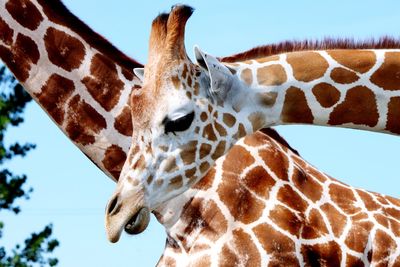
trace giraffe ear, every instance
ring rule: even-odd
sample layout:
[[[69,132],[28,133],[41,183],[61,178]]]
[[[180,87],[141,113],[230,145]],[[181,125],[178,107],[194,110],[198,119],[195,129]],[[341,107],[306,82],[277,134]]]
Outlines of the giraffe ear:
[[[205,71],[209,78],[210,87],[209,88],[209,92],[211,96],[216,96],[221,99],[225,99],[226,96],[232,86],[233,80],[233,76],[231,71],[224,65],[218,60],[214,57],[210,55],[205,53],[198,48],[200,47],[194,46],[195,57],[197,62],[200,67]]]
[[[134,68],[134,70],[133,70],[135,75],[136,75],[141,82],[143,82],[144,76],[144,68]]]

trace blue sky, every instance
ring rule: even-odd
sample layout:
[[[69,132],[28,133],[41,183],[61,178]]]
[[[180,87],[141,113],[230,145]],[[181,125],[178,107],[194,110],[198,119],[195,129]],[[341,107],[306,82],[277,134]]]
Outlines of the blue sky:
[[[34,188],[30,201],[20,201],[22,208],[21,215],[16,216],[6,213],[0,215],[6,226],[3,242],[7,245],[22,241],[30,232],[39,230],[50,221],[54,224],[54,233],[61,243],[56,253],[62,267],[77,266],[154,266],[162,252],[165,242],[165,233],[153,216],[150,227],[141,235],[132,237],[124,235],[119,243],[113,245],[107,241],[104,229],[104,208],[116,185],[101,172],[65,137],[36,104],[31,103],[25,113],[26,121],[22,127],[10,130],[8,134],[9,142],[16,140],[36,143],[37,147],[27,158],[11,162],[8,166],[18,173],[28,173],[28,184]],[[196,43],[204,50],[217,56],[229,55],[255,46],[287,39],[297,39],[331,37],[350,37],[361,38],[378,37],[383,35],[400,36],[400,17],[398,13],[400,1],[323,1],[309,1],[182,1],[197,8],[187,26],[186,46],[189,56],[193,55],[193,47]],[[300,154],[318,168],[348,184],[399,197],[400,176],[397,151],[400,151],[400,137],[345,129],[326,128],[311,126],[284,126],[277,129]],[[175,2],[162,0],[140,1],[116,0],[112,1],[100,0],[64,0],[67,6],[83,20],[125,52],[141,62],[146,62],[148,37],[151,21],[159,12],[168,11]]]

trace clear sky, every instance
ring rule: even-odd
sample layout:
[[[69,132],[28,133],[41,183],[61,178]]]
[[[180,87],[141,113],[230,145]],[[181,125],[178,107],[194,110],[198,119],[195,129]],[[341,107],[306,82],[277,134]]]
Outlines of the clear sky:
[[[55,251],[62,267],[97,266],[154,266],[162,252],[165,242],[164,230],[153,217],[150,227],[142,235],[130,237],[124,234],[118,244],[110,244],[106,238],[104,228],[104,208],[116,185],[100,171],[74,146],[33,102],[25,111],[26,122],[22,126],[7,133],[9,140],[27,141],[37,143],[37,149],[21,160],[14,160],[9,165],[15,172],[28,174],[28,184],[35,188],[30,201],[21,201],[22,213],[17,216],[3,212],[0,219],[5,221],[5,234],[2,240],[6,245],[20,242],[32,232],[40,229],[49,222],[54,223],[54,233],[62,245]],[[389,1],[377,1],[373,0],[355,1],[335,0],[323,1],[241,1],[182,1],[197,8],[187,26],[186,46],[189,56],[193,55],[193,47],[196,43],[205,51],[218,56],[229,55],[255,46],[288,39],[295,39],[331,37],[345,37],[366,38],[387,35],[400,37],[400,2],[395,0]],[[398,154],[400,143],[399,137],[353,130],[303,126],[284,126],[277,129],[300,154],[318,168],[348,184],[374,191],[400,197],[400,178]],[[139,1],[117,0],[110,1],[102,0],[64,0],[67,6],[83,20],[125,52],[141,62],[146,63],[148,38],[151,21],[159,12],[168,11],[175,2],[163,0]]]

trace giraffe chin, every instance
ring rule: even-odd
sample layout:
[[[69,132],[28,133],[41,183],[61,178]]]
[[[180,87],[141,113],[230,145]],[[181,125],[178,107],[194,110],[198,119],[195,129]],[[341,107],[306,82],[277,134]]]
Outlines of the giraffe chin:
[[[144,207],[143,207],[131,218],[125,226],[124,229],[127,234],[134,235],[139,234],[145,230],[148,226],[150,219],[150,212],[148,208]]]

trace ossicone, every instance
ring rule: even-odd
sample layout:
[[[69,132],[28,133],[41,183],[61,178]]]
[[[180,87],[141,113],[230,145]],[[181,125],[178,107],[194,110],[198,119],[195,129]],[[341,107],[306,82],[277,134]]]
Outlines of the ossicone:
[[[171,12],[168,14],[162,13],[153,21],[150,39],[150,43],[149,56],[154,59],[160,56],[165,56],[172,60],[177,60],[186,59],[186,52],[184,44],[185,28],[187,21],[195,10],[191,7],[186,5],[176,5],[171,8]]]

